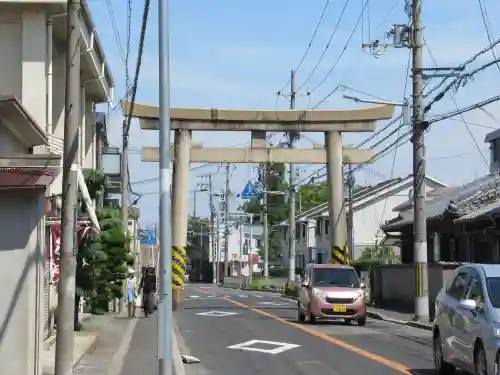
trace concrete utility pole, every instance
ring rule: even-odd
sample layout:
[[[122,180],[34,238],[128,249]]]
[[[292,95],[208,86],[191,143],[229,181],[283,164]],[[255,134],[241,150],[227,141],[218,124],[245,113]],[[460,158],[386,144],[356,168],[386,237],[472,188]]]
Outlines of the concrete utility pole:
[[[172,213],[171,201],[172,191],[172,175],[173,171],[171,149],[170,97],[169,34],[169,9],[168,0],[159,0],[158,7],[159,79],[159,128],[160,158],[160,223],[159,227],[161,268],[160,301],[158,309],[159,314],[158,325],[158,349],[159,375],[172,375],[173,371],[172,348],[173,319],[172,308],[173,297],[172,282]]]
[[[230,163],[226,163],[225,170],[225,180],[224,203],[224,254],[223,271],[221,277],[222,278],[221,282],[224,283],[224,279],[227,269],[229,254],[228,252],[229,248],[228,244],[229,240],[229,230],[228,225],[229,207],[228,200],[230,191],[229,178],[230,167]]]
[[[295,237],[296,223],[295,212],[296,208],[295,199],[295,184],[297,171],[295,164],[290,164],[289,179],[289,231],[289,273],[288,278],[291,282],[295,280]],[[295,80],[295,71],[291,70],[291,76],[290,109],[295,110],[296,83]],[[293,148],[295,139],[298,135],[293,132],[289,132],[289,148]]]
[[[349,208],[347,220],[348,228],[347,227],[348,233],[348,242],[349,258],[351,261],[354,260],[354,243],[353,220],[353,204],[352,200],[353,194],[353,189],[355,181],[354,180],[354,175],[352,170],[352,166],[353,165],[349,164],[348,169],[347,179],[348,191],[348,198]]]
[[[62,208],[62,225],[60,267],[60,279],[58,285],[57,329],[55,361],[55,375],[68,375],[73,374],[73,365],[75,302],[76,250],[76,220],[77,198],[78,189],[77,184],[79,134],[78,130],[81,123],[80,74],[80,0],[68,0],[67,5],[66,77],[65,88],[65,115],[64,138]]]
[[[220,220],[221,212],[222,212],[221,208],[222,198],[223,200],[222,193],[219,197],[219,203],[217,208],[216,217],[216,276],[217,284],[221,281],[220,278],[220,264],[221,258],[220,237]]]
[[[212,278],[213,284],[217,284],[217,278],[216,253],[217,251],[215,233],[215,207],[213,201],[213,194],[212,175],[208,173],[208,188],[207,186],[209,197],[210,221],[209,236],[209,240],[212,262],[212,268],[213,276]]]
[[[128,135],[126,132],[127,122],[125,119],[123,122],[122,146],[121,169],[121,209],[122,231],[128,236],[128,178]],[[123,296],[119,301],[119,311],[121,312],[125,311],[125,299]],[[122,285],[125,291],[125,279]]]
[[[264,278],[269,278],[269,243],[268,220],[268,184],[269,166],[267,163],[263,165],[263,203],[262,207],[263,221],[263,226],[264,248]]]
[[[413,0],[412,7],[412,63],[413,91],[413,156],[414,162],[413,166],[414,184],[414,258],[416,277],[415,319],[421,321],[429,321],[428,283],[427,240],[425,205],[426,192],[425,179],[426,173],[424,131],[425,133],[423,102],[423,56],[422,51],[423,45],[423,41],[421,17],[421,0]]]

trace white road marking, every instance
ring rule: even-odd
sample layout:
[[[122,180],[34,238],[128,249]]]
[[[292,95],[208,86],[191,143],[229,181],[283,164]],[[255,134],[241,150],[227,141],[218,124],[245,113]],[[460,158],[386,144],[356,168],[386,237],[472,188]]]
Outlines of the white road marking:
[[[288,306],[291,304],[287,303],[278,303],[274,302],[262,301],[263,302],[258,302],[259,305],[263,305],[276,306]]]
[[[234,349],[250,351],[259,352],[269,354],[273,354],[273,355],[277,354],[299,347],[300,345],[289,343],[275,342],[271,341],[257,340],[251,340],[246,342],[226,347],[229,349]],[[262,347],[258,348],[258,344],[261,344],[261,346],[274,346],[274,348],[268,349]]]
[[[234,312],[216,311],[207,311],[209,312],[198,313],[195,315],[207,316],[216,317],[220,317],[233,315],[237,315],[238,314]]]
[[[189,296],[189,298],[200,298],[200,296],[196,295],[193,295]]]

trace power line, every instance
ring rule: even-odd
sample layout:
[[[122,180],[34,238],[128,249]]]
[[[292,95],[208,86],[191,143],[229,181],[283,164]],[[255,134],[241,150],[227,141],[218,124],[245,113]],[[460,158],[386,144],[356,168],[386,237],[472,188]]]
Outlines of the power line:
[[[336,33],[340,23],[343,17],[348,4],[350,0],[346,0],[336,24],[322,53],[320,57],[311,71],[306,79],[299,87],[297,91],[299,91],[304,87],[314,74],[329,48],[330,48],[332,40]]]
[[[349,37],[337,59],[333,65],[324,77],[313,89],[308,91],[309,95],[315,92],[318,88],[322,86],[324,82],[328,79],[335,69],[346,51],[363,17],[365,9],[369,2],[369,0],[366,0],[363,7],[361,12],[353,29]]]
[[[145,0],[145,5],[144,5],[142,21],[141,26],[140,37],[138,50],[138,54],[136,63],[135,74],[132,88],[131,89],[131,102],[129,112],[124,130],[125,140],[128,144],[128,136],[131,124],[132,117],[135,101],[137,90],[138,82],[142,60],[146,30],[147,28],[148,16],[150,5],[150,0]]]
[[[113,8],[110,0],[106,0],[106,3],[109,16],[110,16],[111,24],[116,43],[117,43],[119,55],[122,62],[126,70],[126,60],[122,42],[121,39],[118,29],[115,16],[114,10]]]
[[[296,73],[299,70],[308,54],[316,37],[318,31],[322,23],[327,10],[329,5],[331,2],[331,0],[327,0],[324,6],[321,14],[319,18],[314,31],[309,42],[307,47],[300,60],[296,68],[295,69]],[[287,83],[279,90],[278,91],[278,95],[291,83],[291,79],[289,79]]]

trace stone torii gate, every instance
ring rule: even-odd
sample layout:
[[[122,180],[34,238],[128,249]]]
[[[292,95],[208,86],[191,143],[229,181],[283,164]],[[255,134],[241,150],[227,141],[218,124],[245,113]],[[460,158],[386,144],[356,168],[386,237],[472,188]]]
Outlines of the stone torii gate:
[[[375,130],[376,121],[391,118],[394,111],[394,106],[382,105],[369,108],[346,110],[270,110],[264,111],[250,110],[203,109],[172,108],[170,111],[171,129],[175,131],[174,150],[174,163],[172,195],[172,240],[174,259],[178,259],[178,251],[184,252],[187,240],[189,196],[189,179],[190,163],[280,163],[303,164],[326,164],[329,190],[330,241],[333,263],[348,263],[346,215],[344,201],[344,189],[343,164],[360,164],[369,162],[372,155],[371,150],[366,150],[342,147],[341,132],[371,132]],[[307,148],[302,149],[270,148],[266,147],[266,132],[323,132],[325,136],[325,149]],[[192,131],[244,131],[251,132],[251,147],[241,148],[206,148],[192,143]],[[159,107],[134,103],[132,117],[139,119],[141,130],[159,130]],[[159,162],[159,147],[143,147],[142,152],[142,162]],[[173,264],[173,281],[179,287],[184,286],[184,278]],[[121,101],[123,116],[129,116],[131,101]],[[295,231],[289,230],[289,235]]]

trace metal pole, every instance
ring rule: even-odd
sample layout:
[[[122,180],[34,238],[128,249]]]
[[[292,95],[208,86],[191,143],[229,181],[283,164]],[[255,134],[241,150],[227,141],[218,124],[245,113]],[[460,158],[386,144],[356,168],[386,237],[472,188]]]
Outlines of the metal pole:
[[[128,134],[126,134],[126,129],[127,123],[124,119],[123,123],[122,146],[121,169],[121,209],[122,231],[128,236],[128,171]],[[124,313],[125,309],[125,299],[123,295],[119,302],[119,311]],[[125,285],[126,281],[123,279],[122,286],[122,290],[125,291]]]
[[[296,208],[295,197],[295,185],[297,169],[295,165],[290,164],[289,181],[289,252],[289,273],[288,277],[289,281],[295,281],[295,233],[296,227],[295,212]],[[291,78],[290,109],[295,110],[295,97],[296,93],[295,80],[295,71],[291,70]],[[289,133],[289,148],[294,148],[294,141],[297,136],[296,133]]]
[[[251,288],[252,287],[253,275],[253,261],[252,257],[253,243],[253,214],[250,214],[250,219],[249,238],[250,236],[248,255],[249,275],[249,286],[247,287]]]
[[[171,209],[172,175],[173,171],[171,149],[170,101],[169,52],[169,9],[168,0],[158,0],[158,10],[159,74],[159,108],[160,112],[159,125],[160,160],[160,223],[159,234],[160,240],[161,276],[158,328],[158,347],[159,375],[172,375],[173,370],[172,351],[173,318],[172,311],[172,224]]]
[[[349,164],[348,169],[348,177],[347,181],[348,187],[348,202],[349,206],[347,222],[348,228],[347,227],[348,235],[348,241],[349,259],[352,260],[354,259],[354,243],[353,220],[353,202],[352,202],[354,182],[354,178],[351,164]]]
[[[208,176],[209,181],[208,186],[209,199],[210,213],[210,245],[212,261],[212,268],[213,276],[212,278],[213,284],[217,284],[217,278],[216,255],[216,243],[214,231],[215,224],[214,209],[212,185],[212,177],[210,173]]]
[[[227,271],[227,267],[229,256],[228,252],[229,248],[228,244],[229,240],[229,230],[228,225],[229,207],[228,200],[230,188],[229,183],[229,178],[230,164],[226,162],[225,173],[225,181],[224,204],[224,242],[225,240],[224,247],[224,257],[222,277],[221,283],[225,282],[224,281],[225,274]]]
[[[244,218],[243,218],[241,219],[240,220],[240,239],[239,256],[240,268],[239,275],[241,280],[242,280],[243,262],[243,258],[244,250],[243,252],[244,246],[244,239],[245,241],[244,234]]]
[[[268,175],[269,171],[268,164],[264,164],[264,175],[263,204],[263,223],[264,229],[263,227],[264,234],[263,232],[264,240],[264,278],[268,279],[269,275],[269,244],[268,221],[268,195],[267,191],[268,187]]]
[[[423,46],[423,40],[421,18],[421,0],[413,0],[412,7],[412,52],[413,102],[413,130],[414,190],[414,259],[416,276],[415,319],[421,321],[428,321],[429,317],[428,284],[427,237],[425,207],[426,190],[425,183],[426,168],[425,161],[425,151],[424,134],[425,128],[423,122],[424,118],[423,103],[423,76],[422,78],[423,58],[422,50]]]
[[[217,279],[216,285],[220,282],[219,272],[220,274],[220,262],[221,258],[220,253],[221,255],[220,242],[220,212],[221,214],[220,204],[222,196],[220,196],[219,199],[219,204],[217,208],[216,217],[216,281]]]
[[[76,240],[76,211],[78,187],[77,183],[78,161],[78,149],[79,141],[78,130],[81,124],[80,75],[80,0],[67,0],[67,35],[66,72],[64,144],[63,172],[62,207],[62,224],[60,270],[60,278],[58,286],[57,327],[55,363],[55,375],[68,375],[73,374],[74,326],[75,318]]]

